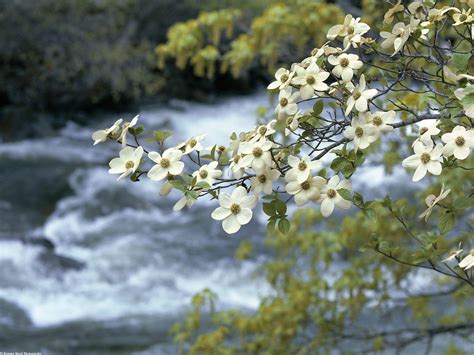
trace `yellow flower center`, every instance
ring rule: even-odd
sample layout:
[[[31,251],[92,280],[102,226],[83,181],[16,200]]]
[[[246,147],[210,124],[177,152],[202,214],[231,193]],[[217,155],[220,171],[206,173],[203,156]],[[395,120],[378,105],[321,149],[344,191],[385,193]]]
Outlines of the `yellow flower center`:
[[[257,158],[261,157],[263,153],[262,149],[259,147],[255,147],[252,152],[253,156]]]
[[[240,213],[241,212],[241,208],[239,204],[235,203],[232,204],[230,209],[232,213],[236,215]]]
[[[423,162],[421,163],[427,164],[429,161],[430,163],[431,157],[429,153],[423,153],[422,155],[421,153],[420,160]]]
[[[364,135],[364,131],[361,127],[357,127],[355,130],[355,135],[360,138],[361,137]]]
[[[208,171],[206,170],[200,170],[199,175],[202,179],[208,178],[207,177],[208,175]]]
[[[421,127],[420,130],[420,135],[422,135],[428,131],[428,128],[426,127]]]
[[[127,161],[125,165],[126,169],[133,169],[134,165],[135,165],[133,161],[129,160],[130,161]]]
[[[258,131],[260,135],[265,135],[265,134],[267,131],[267,127],[263,126],[261,126]]]
[[[286,74],[284,74],[280,77],[280,81],[283,83],[285,83],[289,78],[290,77]]]
[[[280,105],[283,107],[287,105],[288,103],[288,99],[286,98],[282,98],[280,101]]]
[[[350,34],[352,34],[356,31],[355,30],[353,26],[349,26],[347,29],[347,33]]]
[[[349,64],[349,60],[346,58],[342,58],[341,57],[340,62],[341,67],[347,67]]]
[[[359,90],[355,89],[357,90],[354,90],[353,94],[353,98],[356,100],[360,98],[362,95],[362,94]]]
[[[258,181],[263,184],[264,183],[267,181],[267,177],[265,175],[262,175],[258,176]]]
[[[330,198],[332,198],[336,197],[337,194],[335,190],[333,189],[329,189],[327,192],[327,196]]]
[[[191,139],[189,142],[189,146],[192,148],[194,148],[196,146],[197,142],[197,140],[195,139]]]
[[[217,147],[219,148],[217,148],[220,153],[221,151],[221,153],[225,151],[226,147],[225,149],[225,146],[221,145],[219,146]]]
[[[303,181],[305,182],[301,183],[301,185],[300,185],[303,190],[308,190],[310,187],[310,183],[307,181]]]
[[[161,158],[160,165],[161,167],[165,169],[169,167],[170,166],[170,162],[169,159],[165,158],[163,158],[162,160]]]
[[[303,171],[307,169],[307,164],[303,161],[298,164],[298,169],[301,171]]]
[[[467,15],[463,14],[462,13],[459,17],[459,22],[463,22],[466,21],[467,17]]]
[[[307,84],[312,85],[316,82],[315,78],[312,76],[308,76],[306,79]]]
[[[461,136],[459,136],[455,139],[455,143],[456,145],[461,147],[462,146],[465,144],[465,138]]]
[[[383,121],[381,117],[377,116],[373,118],[373,123],[375,126],[379,126],[382,125]]]
[[[241,157],[239,156],[241,155],[236,155],[233,157],[233,161],[236,165],[238,163]]]

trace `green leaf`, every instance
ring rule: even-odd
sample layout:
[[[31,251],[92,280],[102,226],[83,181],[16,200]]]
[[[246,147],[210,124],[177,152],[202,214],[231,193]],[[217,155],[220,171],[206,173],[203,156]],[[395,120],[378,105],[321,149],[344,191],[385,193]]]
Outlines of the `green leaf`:
[[[289,232],[290,228],[290,222],[286,219],[281,219],[278,223],[278,227],[279,231],[283,234],[287,234]]]
[[[172,136],[172,132],[168,131],[155,131],[153,134],[155,139],[158,143],[163,144],[166,139]]]
[[[375,210],[371,208],[368,208],[363,210],[364,215],[370,219],[370,220],[375,221],[377,217]]]
[[[269,203],[264,203],[262,204],[264,213],[269,216],[271,217],[276,215],[276,211],[275,206],[272,202],[267,202]]]
[[[314,116],[319,116],[322,112],[324,107],[324,103],[323,100],[317,100],[313,106],[313,112]]]
[[[352,196],[350,191],[346,189],[338,189],[337,192],[343,199],[350,201],[352,201]]]
[[[281,200],[277,199],[275,199],[274,202],[275,208],[276,210],[279,214],[284,216],[285,215],[287,211],[287,207],[285,202]]]
[[[474,206],[474,198],[464,197],[459,197],[455,200],[454,205],[457,209],[465,209]]]
[[[442,234],[449,232],[454,226],[455,222],[455,218],[454,214],[450,212],[446,212],[445,214],[440,217],[438,224],[438,228]]]

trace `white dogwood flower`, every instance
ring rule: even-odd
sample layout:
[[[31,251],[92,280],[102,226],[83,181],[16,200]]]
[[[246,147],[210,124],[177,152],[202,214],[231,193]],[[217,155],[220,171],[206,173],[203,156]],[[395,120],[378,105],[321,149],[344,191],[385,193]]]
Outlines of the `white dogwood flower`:
[[[372,99],[376,95],[378,91],[375,89],[366,89],[366,83],[364,74],[362,74],[358,85],[352,88],[349,87],[351,94],[347,101],[347,107],[345,113],[347,116],[351,111],[355,105],[356,110],[360,112],[365,112],[368,108],[368,100]]]
[[[333,55],[328,57],[328,62],[335,67],[332,70],[332,74],[346,82],[351,80],[353,76],[355,70],[362,68],[363,64],[359,59],[359,58],[356,54],[352,54],[342,53],[337,57]]]
[[[363,38],[362,36],[370,30],[370,28],[367,24],[360,22],[360,18],[353,18],[350,14],[346,16],[343,25],[336,25],[332,27],[328,30],[327,37],[328,39],[333,40],[337,37],[344,37],[343,42],[344,49],[351,45],[356,48]]]
[[[119,119],[110,127],[104,130],[100,130],[96,131],[92,134],[92,138],[94,141],[94,145],[101,143],[106,141],[108,137],[114,137],[120,130],[120,124],[122,123],[122,119]]]
[[[474,118],[474,85],[468,83],[466,87],[464,88],[459,88],[454,91],[454,94],[459,101],[461,101],[464,110],[466,115],[471,118]],[[470,100],[465,101],[465,98],[469,95]]]
[[[237,154],[233,156],[230,162],[229,168],[235,178],[239,179],[244,175],[245,171],[245,169],[240,166],[241,155],[239,154]]]
[[[399,12],[403,12],[404,11],[404,7],[401,3],[401,0],[397,0],[399,1],[391,8],[385,13],[384,18],[384,23],[391,24],[395,15]]]
[[[467,256],[463,258],[459,264],[459,267],[465,270],[468,270],[474,266],[474,249],[471,249],[471,250]]]
[[[290,194],[294,195],[294,199],[297,206],[302,206],[311,200],[316,200],[319,198],[321,190],[326,183],[326,179],[319,176],[314,177],[310,176],[308,179],[300,183],[296,180],[292,180],[286,184],[285,190]]]
[[[122,179],[130,174],[135,172],[139,167],[140,163],[143,153],[143,148],[139,147],[135,149],[127,146],[122,149],[119,153],[119,157],[112,159],[109,163],[110,168],[108,172],[111,174],[122,174],[116,179],[118,180]]]
[[[344,131],[344,136],[349,139],[352,139],[356,150],[361,149],[365,149],[372,143],[376,141],[378,137],[374,125],[370,124],[367,120],[368,119],[366,115],[361,115],[357,118],[353,118],[351,122],[351,126],[346,127]]]
[[[192,176],[197,178],[196,179],[196,183],[203,182],[207,183],[210,187],[214,184],[215,180],[216,179],[222,176],[222,171],[218,169],[217,170],[218,162],[216,161],[210,162],[212,163],[202,165],[197,171],[193,172]]]
[[[312,98],[315,92],[321,92],[326,91],[329,87],[324,81],[329,77],[329,73],[320,69],[316,63],[313,63],[306,69],[300,66],[296,66],[295,68],[297,76],[292,79],[292,84],[299,85],[300,95],[302,99],[307,99]]]
[[[450,261],[454,259],[458,256],[463,252],[463,249],[456,249],[458,250],[453,250],[449,252],[448,257],[447,257],[441,261],[443,262],[447,262]]]
[[[445,156],[449,156],[454,155],[454,157],[460,160],[466,159],[470,154],[471,150],[474,146],[474,130],[468,130],[463,126],[456,126],[451,133],[446,133],[442,135],[441,140],[445,143],[444,152],[443,152]]]
[[[374,129],[375,129],[374,133],[377,138],[383,133],[387,133],[393,130],[393,126],[392,125],[395,119],[396,115],[395,111],[392,110],[387,112],[379,111],[372,113],[363,113],[358,116],[360,117],[367,114],[367,122],[373,125]]]
[[[222,226],[225,232],[229,234],[233,234],[239,231],[242,225],[245,225],[249,223],[252,217],[252,209],[255,208],[258,200],[256,194],[247,194],[246,188],[239,186],[230,194],[223,192],[219,193],[219,201],[220,207],[217,208],[212,212],[211,217],[215,220],[222,220]]]
[[[257,194],[262,192],[265,194],[272,194],[273,182],[276,181],[280,177],[281,173],[275,169],[271,169],[267,168],[259,173],[255,177],[251,177],[252,191]]]
[[[276,71],[275,76],[276,80],[270,83],[267,87],[267,89],[272,90],[277,88],[281,90],[285,88],[289,85],[294,74],[295,73],[284,68],[280,68]]]
[[[453,26],[457,26],[468,23],[474,22],[474,15],[471,13],[472,9],[470,8],[467,10],[462,8],[462,12],[458,12],[452,15],[454,22]]]
[[[277,120],[273,120],[268,123],[269,124],[256,126],[254,130],[254,135],[250,141],[250,142],[254,142],[262,139],[266,139],[266,137],[273,135],[276,131],[275,132],[274,126]]]
[[[298,109],[297,102],[299,95],[298,91],[293,93],[291,86],[280,91],[278,100],[278,104],[275,111],[278,115],[278,118],[283,118],[289,115],[294,115]]]
[[[394,50],[393,55],[399,52],[407,41],[411,33],[411,28],[409,24],[407,26],[404,22],[399,22],[393,26],[392,32],[381,31],[380,36],[385,40],[381,43],[381,47],[385,49],[389,49],[393,48]]]
[[[273,144],[271,141],[265,140],[267,141],[249,142],[242,142],[240,148],[240,153],[245,154],[240,161],[240,166],[244,168],[250,167],[256,172],[260,172],[266,167],[270,167],[272,164],[272,159],[270,150]]]
[[[129,129],[135,126],[138,120],[139,116],[140,115],[136,115],[130,122],[124,122],[121,128],[121,132],[120,135],[117,140],[122,142],[122,146],[126,146],[127,142],[127,136]]]
[[[204,134],[192,137],[185,141],[177,145],[176,148],[182,151],[184,155],[185,154],[188,154],[194,151],[200,151],[204,149],[201,143],[202,139],[203,141],[206,135]]]
[[[162,155],[157,152],[153,151],[148,154],[149,158],[156,163],[149,171],[147,175],[151,180],[155,181],[159,181],[167,177],[168,174],[173,175],[180,175],[184,168],[184,163],[180,161],[182,156],[182,152],[175,148],[170,148],[165,150]]]
[[[300,158],[295,156],[288,156],[288,165],[292,168],[285,174],[285,178],[286,182],[294,180],[300,183],[308,179],[311,173],[315,170],[321,167],[321,161],[317,160],[312,160],[310,156],[305,155]]]
[[[174,212],[175,211],[178,211],[182,209],[186,206],[186,207],[191,208],[196,201],[196,199],[190,195],[189,194],[185,194],[182,198],[177,201],[173,207]]]
[[[427,119],[417,122],[416,125],[418,127],[419,139],[414,142],[421,141],[419,140],[424,141],[431,140],[431,136],[439,135],[440,131],[441,130],[437,127],[440,122],[439,120],[431,120]]]
[[[420,180],[429,172],[434,175],[440,175],[442,170],[442,164],[441,166],[443,148],[442,144],[437,144],[435,147],[433,142],[431,140],[424,142],[420,141],[415,143],[413,147],[415,154],[407,158],[402,161],[402,166],[411,169],[416,169],[412,179],[415,182]]]
[[[342,196],[339,195],[338,190],[343,189],[350,191],[352,190],[352,186],[350,181],[346,179],[340,180],[339,176],[335,175],[321,188],[320,196],[317,201],[317,202],[321,204],[321,212],[324,217],[327,217],[331,215],[335,207],[336,206],[342,209],[348,209],[351,207],[351,203],[349,200],[345,200]]]
[[[300,113],[298,113],[293,116],[289,116],[286,121],[285,134],[285,136],[287,136],[291,133],[295,131],[299,126],[299,120],[303,115]]]
[[[443,182],[441,190],[438,196],[436,196],[432,194],[427,196],[425,200],[425,202],[428,207],[419,217],[420,219],[423,218],[427,221],[431,214],[433,209],[439,202],[447,197],[451,190],[450,189],[444,190],[444,184]]]

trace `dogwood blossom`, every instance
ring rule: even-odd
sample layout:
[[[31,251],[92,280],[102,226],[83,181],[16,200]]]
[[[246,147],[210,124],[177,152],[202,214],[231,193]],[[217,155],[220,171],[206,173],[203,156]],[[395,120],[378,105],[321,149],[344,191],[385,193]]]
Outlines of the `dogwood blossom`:
[[[153,151],[148,154],[149,158],[156,163],[149,171],[147,175],[151,180],[155,181],[159,181],[167,177],[168,174],[173,175],[180,175],[184,168],[184,163],[180,161],[182,156],[182,152],[175,148],[171,148],[164,151],[162,155],[157,152]]]
[[[127,136],[129,129],[135,126],[138,121],[139,115],[137,115],[129,122],[124,122],[121,128],[121,132],[120,135],[117,140],[122,142],[122,146],[126,146],[127,144]]]
[[[474,22],[474,17],[472,13],[471,14],[472,9],[470,7],[468,10],[464,9],[462,9],[461,13],[456,13],[452,15],[454,22],[453,26],[457,26],[468,23]]]
[[[441,155],[443,151],[443,145],[438,143],[435,147],[433,142],[431,140],[424,142],[416,142],[413,147],[415,154],[407,158],[402,161],[402,166],[411,169],[416,169],[412,179],[415,182],[420,180],[429,172],[434,175],[440,175],[442,168],[441,163],[442,159]]]
[[[267,87],[267,89],[272,90],[277,88],[281,90],[285,88],[290,84],[291,80],[295,73],[284,68],[280,68],[276,71],[275,76],[276,80],[270,83]]]
[[[344,81],[350,81],[352,78],[355,70],[362,68],[363,64],[359,59],[359,58],[356,54],[352,54],[342,53],[337,57],[332,55],[328,57],[328,62],[335,67],[332,70],[332,74],[340,78]]]
[[[394,122],[396,115],[395,111],[392,110],[387,112],[379,111],[372,113],[360,113],[359,118],[362,116],[367,116],[366,121],[373,125],[374,129],[374,135],[377,137],[384,133],[387,133],[393,130],[393,126],[391,124]]]
[[[285,180],[288,181],[296,180],[298,183],[302,183],[303,181],[307,180],[311,173],[315,170],[321,167],[321,162],[318,160],[312,160],[310,156],[304,155],[300,158],[293,156],[288,156],[288,164],[291,168],[288,171],[285,176]]]
[[[428,120],[423,120],[416,123],[416,125],[418,128],[419,139],[414,142],[421,141],[419,140],[424,141],[431,140],[431,136],[435,136],[439,134],[441,130],[437,127],[441,121],[437,120],[432,120],[426,119]]]
[[[463,252],[463,249],[458,249],[456,250],[450,251],[448,257],[447,257],[441,261],[443,262],[447,262],[450,261],[454,259],[458,256]]]
[[[100,130],[96,131],[92,134],[92,138],[94,141],[94,145],[101,143],[106,141],[108,137],[114,137],[120,130],[120,124],[122,123],[122,119],[119,119],[110,127],[104,130]]]
[[[391,24],[395,15],[399,12],[403,12],[404,11],[404,7],[405,6],[401,5],[401,0],[397,0],[399,1],[391,8],[385,13],[384,18],[384,22],[388,24]]]
[[[230,162],[229,168],[235,178],[239,179],[240,178],[244,175],[245,171],[245,169],[240,166],[241,155],[239,154],[237,154],[233,156]]]
[[[135,172],[139,168],[141,160],[143,153],[143,148],[139,147],[135,149],[127,146],[122,149],[119,153],[119,157],[112,159],[109,163],[110,168],[108,172],[111,174],[122,174],[116,179],[119,180]]]
[[[427,221],[431,214],[433,209],[439,202],[447,197],[451,190],[450,189],[444,190],[444,184],[443,182],[441,190],[438,196],[436,196],[432,194],[427,196],[425,200],[425,202],[428,207],[419,217],[420,219],[423,218]]]
[[[272,194],[273,182],[279,178],[281,174],[278,170],[274,169],[267,168],[262,171],[255,176],[250,179],[252,186],[252,191],[257,194],[262,192],[265,194]]]
[[[173,207],[174,212],[175,211],[178,211],[182,209],[186,206],[186,207],[191,208],[195,202],[196,200],[196,199],[189,195],[185,194],[182,198],[177,201]]]
[[[257,172],[261,171],[266,167],[270,167],[272,164],[272,159],[270,151],[272,147],[273,143],[270,141],[260,141],[256,142],[242,142],[240,150],[242,154],[246,154],[244,155],[240,162],[240,166],[244,168],[249,167],[253,169]]]
[[[347,101],[347,105],[345,113],[347,116],[351,111],[355,105],[356,110],[360,112],[365,112],[368,108],[368,100],[372,99],[376,95],[378,91],[375,89],[366,89],[366,83],[364,74],[362,74],[358,85],[352,88],[348,88],[351,94]]]
[[[258,200],[255,194],[247,194],[246,188],[239,186],[230,194],[222,191],[219,195],[219,201],[220,207],[217,208],[212,212],[211,217],[216,220],[222,220],[222,226],[225,232],[229,234],[233,234],[239,231],[242,225],[245,225],[249,223],[252,217],[252,209],[255,208]]]
[[[471,118],[474,118],[474,85],[472,85],[468,83],[466,87],[464,88],[459,88],[454,91],[454,94],[459,101],[460,100],[466,115]],[[464,100],[469,96],[470,100]]]
[[[299,118],[303,117],[301,113],[298,113],[293,116],[289,116],[286,121],[285,134],[285,136],[287,136],[291,133],[295,131],[299,126]]]
[[[272,120],[266,125],[260,125],[255,127],[254,131],[254,135],[250,141],[250,142],[254,142],[262,139],[266,139],[266,137],[273,135],[276,131],[275,132],[274,126],[276,122],[276,120]]]
[[[392,55],[394,55],[400,51],[409,38],[412,31],[412,27],[410,24],[406,24],[402,22],[399,22],[393,26],[392,32],[381,31],[380,36],[385,39],[381,44],[381,47],[385,49],[389,49],[393,47],[394,51]]]
[[[314,177],[310,176],[308,179],[300,183],[296,180],[292,180],[286,185],[285,189],[289,194],[294,195],[294,199],[297,206],[302,206],[311,200],[316,200],[319,198],[321,190],[326,183],[326,179],[319,176]]]
[[[188,140],[177,145],[176,148],[182,151],[183,153],[184,154],[188,154],[194,151],[200,151],[204,149],[201,143],[202,139],[203,141],[206,135],[204,134],[200,135],[189,138]]]
[[[217,170],[218,162],[216,161],[210,162],[212,163],[202,165],[197,171],[193,172],[192,176],[196,178],[196,183],[203,182],[207,183],[210,187],[214,184],[215,180],[216,179],[222,176],[222,171],[218,169]]]
[[[359,118],[353,118],[351,122],[351,126],[346,127],[344,131],[344,136],[349,139],[352,139],[356,150],[361,149],[366,149],[369,145],[377,140],[378,136],[375,128],[372,124],[368,122],[368,118],[367,115],[360,115]]]
[[[275,111],[278,115],[278,118],[283,118],[289,115],[294,115],[298,109],[297,102],[299,95],[298,91],[293,93],[291,86],[280,91],[278,100],[278,104]]]
[[[327,217],[331,215],[335,207],[336,206],[342,209],[349,209],[351,206],[351,202],[343,198],[338,192],[338,190],[343,189],[351,191],[352,187],[351,182],[345,179],[344,180],[340,180],[339,176],[335,175],[321,188],[320,195],[317,202],[321,204],[321,212],[324,217]]]
[[[297,76],[292,79],[292,84],[299,85],[300,95],[302,99],[307,99],[312,98],[315,92],[321,92],[326,91],[329,87],[324,81],[329,77],[329,73],[320,69],[316,63],[312,63],[307,69],[297,66],[295,68]]]
[[[464,160],[471,154],[471,150],[474,146],[474,130],[468,130],[463,126],[456,126],[451,133],[446,133],[442,135],[441,139],[445,144],[443,152],[445,156],[449,156],[454,155],[454,157],[460,160]]]
[[[360,22],[360,18],[354,18],[349,13],[345,18],[343,25],[336,25],[332,27],[328,30],[327,37],[328,39],[333,40],[338,37],[344,37],[343,42],[344,49],[351,45],[356,48],[362,40],[362,36],[370,30],[370,28],[367,24]]]
[[[467,256],[463,258],[459,264],[459,267],[465,270],[468,270],[474,266],[474,249],[471,249],[471,250]]]

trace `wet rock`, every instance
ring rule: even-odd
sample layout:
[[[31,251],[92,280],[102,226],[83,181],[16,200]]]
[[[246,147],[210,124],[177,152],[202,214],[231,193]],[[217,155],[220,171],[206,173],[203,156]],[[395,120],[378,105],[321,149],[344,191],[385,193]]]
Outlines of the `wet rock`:
[[[44,252],[39,255],[38,260],[43,266],[47,272],[65,271],[72,270],[80,270],[84,268],[86,264],[82,262],[69,257],[64,256],[57,254],[53,252]]]

